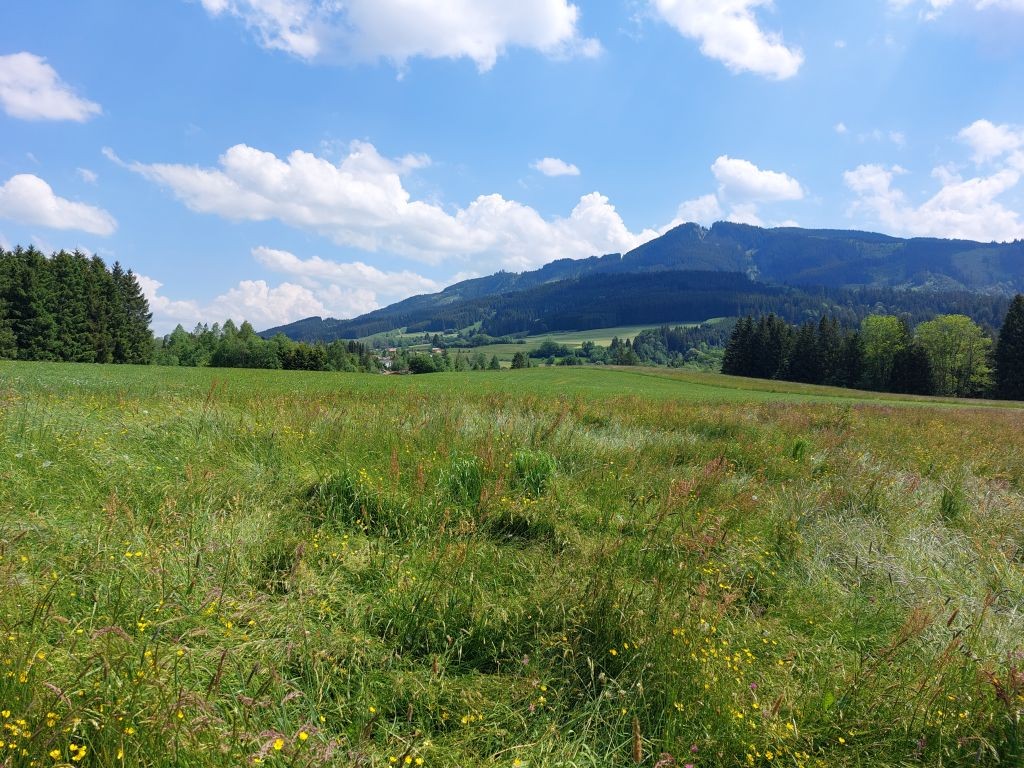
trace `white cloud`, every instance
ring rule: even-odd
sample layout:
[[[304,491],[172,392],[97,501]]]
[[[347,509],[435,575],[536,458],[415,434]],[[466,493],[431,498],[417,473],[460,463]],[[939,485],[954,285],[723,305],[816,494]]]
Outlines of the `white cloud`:
[[[804,198],[805,192],[801,184],[794,178],[784,173],[763,170],[747,160],[738,159],[723,155],[716,159],[711,169],[718,183],[718,193],[705,195],[681,204],[673,221],[660,231],[664,232],[683,223],[694,222],[707,226],[719,220],[762,226],[766,226],[759,211],[759,204],[797,201]]]
[[[264,267],[286,276],[286,281],[274,287],[265,280],[246,280],[206,303],[189,300],[174,300],[161,294],[162,283],[150,277],[140,276],[139,280],[154,315],[154,326],[158,333],[167,333],[179,323],[189,329],[199,322],[222,322],[229,317],[239,323],[246,319],[260,330],[316,315],[343,318],[357,316],[416,294],[436,292],[443,287],[434,281],[409,271],[386,272],[360,262],[342,263],[316,257],[302,259],[286,251],[257,246],[252,252],[254,259]]]
[[[717,196],[713,194],[708,194],[695,199],[684,202],[679,207],[675,218],[663,231],[673,228],[681,224],[694,222],[705,226],[709,226],[723,218],[723,212]]]
[[[546,176],[552,177],[569,176],[580,176],[580,169],[574,164],[570,164],[558,158],[546,157],[531,164],[531,167]]]
[[[686,37],[700,41],[702,54],[720,61],[733,72],[748,71],[774,79],[781,80],[796,76],[804,61],[804,56],[798,48],[787,47],[779,34],[764,31],[760,26],[754,12],[757,7],[771,7],[771,0],[651,0],[653,8],[661,18]]]
[[[45,181],[35,175],[23,174],[14,176],[0,187],[0,217],[25,225],[34,225],[63,230],[78,230],[102,236],[110,235],[116,230],[117,224],[114,218],[103,209],[59,197]]]
[[[838,39],[834,41],[834,47],[841,50],[847,48],[847,42],[842,39]]]
[[[355,288],[372,291],[375,303],[378,298],[390,302],[418,294],[438,291],[443,287],[432,280],[410,271],[386,272],[362,262],[339,262],[323,259],[317,256],[304,260],[287,251],[258,247],[253,250],[253,256],[262,265],[276,272],[286,274],[314,290],[327,286],[341,290]],[[347,311],[335,306],[334,310],[342,314]],[[368,311],[365,307],[359,306],[359,313]]]
[[[750,203],[741,203],[733,206],[725,220],[735,223],[746,224],[760,227],[765,226],[764,222],[759,215],[756,204]]]
[[[863,165],[844,174],[844,181],[857,198],[850,210],[850,215],[863,215],[880,223],[892,234],[966,239],[982,241],[1015,239],[1024,236],[1024,222],[1018,213],[1004,206],[997,198],[1018,185],[1022,172],[1007,168],[986,177],[963,179],[946,168],[935,169],[933,176],[941,185],[939,191],[922,204],[916,206],[909,202],[904,192],[893,186],[896,176],[905,173],[899,166],[888,168],[878,165]]]
[[[238,324],[247,320],[260,330],[310,316],[327,314],[327,309],[307,288],[286,282],[274,288],[262,280],[245,280],[207,304],[191,300],[174,300],[160,294],[163,285],[160,281],[143,275],[136,276],[153,312],[153,326],[156,333],[163,334],[170,332],[179,324],[190,330],[199,322],[212,323],[232,319]]]
[[[92,170],[79,167],[76,172],[79,177],[86,183],[91,184],[96,184],[98,180],[98,175]]]
[[[285,159],[241,144],[231,148],[220,158],[220,168],[162,164],[131,163],[124,166],[169,189],[191,210],[237,220],[262,221],[276,219],[296,228],[325,235],[338,244],[372,252],[383,251],[435,264],[454,258],[472,262],[472,268],[484,271],[492,268],[529,269],[559,258],[581,258],[596,254],[628,250],[658,235],[653,230],[631,233],[607,198],[597,192],[584,196],[568,216],[546,219],[532,208],[495,194],[480,196],[464,208],[449,209],[435,203],[414,200],[403,184],[404,162],[384,159],[370,143],[354,142],[348,155],[336,164],[303,151],[295,151]],[[113,151],[105,150],[108,157],[120,163]]]
[[[46,120],[83,122],[102,112],[100,105],[82,98],[75,94],[71,87],[62,81],[56,71],[47,63],[45,58],[26,52],[0,56],[0,104],[9,116],[26,120]]]
[[[719,157],[712,166],[712,171],[719,183],[720,197],[746,202],[776,202],[801,200],[804,196],[804,190],[798,181],[785,173],[763,170],[747,160],[737,159],[725,155]]]
[[[841,135],[848,133],[848,129],[844,122],[838,122],[834,127],[835,132]]]
[[[578,31],[579,9],[565,0],[442,0],[228,0],[201,0],[203,7],[213,16],[228,14],[240,19],[257,34],[265,47],[285,51],[304,59],[389,60],[401,67],[411,58],[470,58],[483,71],[489,70],[509,47],[532,48],[552,56],[578,55],[593,56],[601,52],[598,41],[581,38]]]
[[[1007,153],[1024,148],[1024,128],[1018,128],[1007,125],[996,125],[989,121],[983,119],[977,121],[960,131],[959,138],[973,149],[974,153],[973,158],[976,163],[983,163],[997,158]]]
[[[964,179],[955,163],[936,166],[930,174],[940,187],[929,199],[919,205],[911,203],[903,191],[894,187],[895,177],[908,172],[899,166],[889,168],[875,164],[863,165],[844,174],[846,185],[857,196],[850,210],[851,215],[864,215],[877,221],[896,234],[960,238],[984,241],[1024,238],[1024,217],[1005,203],[1003,197],[1018,187],[1024,175],[1024,129],[1006,125],[996,125],[987,120],[978,120],[959,132],[958,138],[973,151],[973,160],[979,165],[987,163],[986,174]]]

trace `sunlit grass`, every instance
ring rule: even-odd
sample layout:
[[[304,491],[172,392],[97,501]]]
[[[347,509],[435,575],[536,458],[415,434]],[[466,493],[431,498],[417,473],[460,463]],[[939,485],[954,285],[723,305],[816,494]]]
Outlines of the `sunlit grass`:
[[[2,364],[0,385],[0,766],[334,766],[767,766],[1017,765],[1024,760],[1024,411],[866,402],[808,388],[738,387],[735,380],[605,370],[550,370],[398,378],[352,375]]]

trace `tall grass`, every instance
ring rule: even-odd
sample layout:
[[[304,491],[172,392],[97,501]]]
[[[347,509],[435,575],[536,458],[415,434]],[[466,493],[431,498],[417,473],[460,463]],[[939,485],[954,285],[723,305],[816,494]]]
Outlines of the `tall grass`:
[[[783,402],[731,391],[716,403],[703,391],[689,399],[579,391],[559,397],[561,371],[462,378],[457,393],[374,377],[4,364],[0,377],[0,766],[489,766],[1009,766],[1024,763],[1024,434],[1020,411]],[[609,387],[621,375],[624,392],[644,378],[608,371]]]

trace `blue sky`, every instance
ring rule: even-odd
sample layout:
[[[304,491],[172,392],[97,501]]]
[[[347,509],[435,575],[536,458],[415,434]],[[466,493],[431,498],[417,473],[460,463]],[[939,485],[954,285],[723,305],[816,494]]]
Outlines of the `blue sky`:
[[[681,222],[727,219],[760,224],[869,229],[901,235],[1003,240],[1024,237],[1024,0],[862,0],[838,3],[794,0],[336,0],[5,0],[0,11],[0,245],[33,244],[45,250],[80,248],[131,267],[143,280],[159,331],[232,317],[266,327],[316,314],[347,317],[474,275],[536,267],[553,259],[627,250]]]

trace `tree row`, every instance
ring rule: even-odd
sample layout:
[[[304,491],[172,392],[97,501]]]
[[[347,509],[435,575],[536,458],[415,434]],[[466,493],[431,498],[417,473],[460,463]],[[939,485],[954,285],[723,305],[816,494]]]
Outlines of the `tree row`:
[[[116,263],[109,269],[100,257],[62,251],[48,257],[32,247],[25,249],[19,247],[12,251],[0,250],[0,358],[27,360],[145,364],[151,361],[153,349],[149,306],[135,275]]]
[[[906,319],[890,315],[870,315],[856,328],[843,328],[835,318],[826,317],[817,322],[793,326],[773,314],[744,317],[738,322],[726,345],[722,368],[725,374],[902,393],[966,397],[992,396],[1011,399],[1024,399],[1024,297],[1018,295],[1010,306],[996,340],[965,315],[941,315],[912,327]]]

